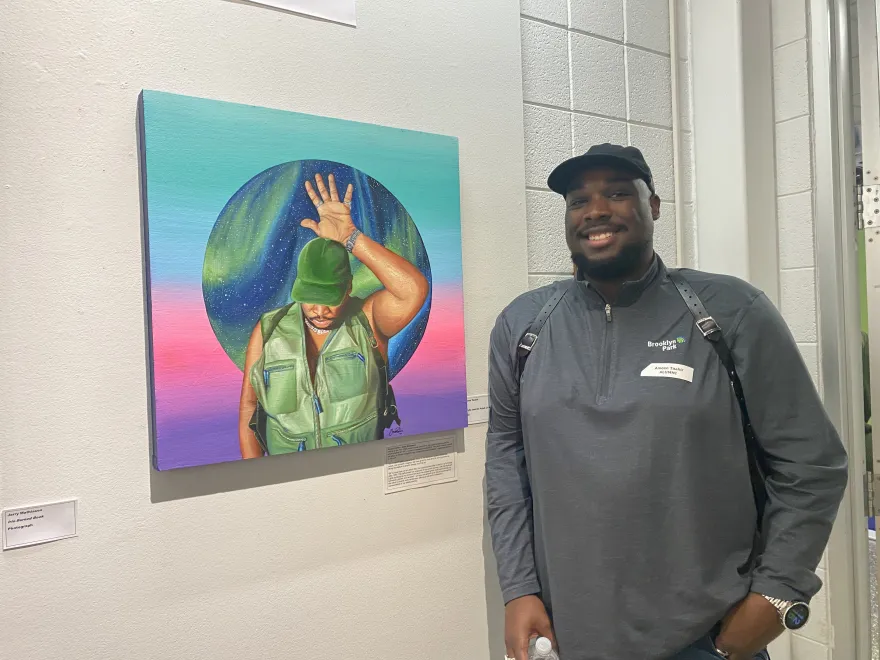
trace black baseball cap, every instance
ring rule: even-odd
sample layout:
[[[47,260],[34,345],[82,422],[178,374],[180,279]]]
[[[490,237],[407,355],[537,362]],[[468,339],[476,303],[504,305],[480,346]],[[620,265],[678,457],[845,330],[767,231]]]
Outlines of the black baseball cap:
[[[633,146],[623,146],[607,143],[592,146],[585,154],[571,158],[558,165],[551,173],[548,179],[548,187],[553,191],[564,196],[568,190],[572,178],[585,170],[606,167],[624,170],[633,173],[637,178],[645,181],[653,194],[655,191],[652,173],[641,151]]]

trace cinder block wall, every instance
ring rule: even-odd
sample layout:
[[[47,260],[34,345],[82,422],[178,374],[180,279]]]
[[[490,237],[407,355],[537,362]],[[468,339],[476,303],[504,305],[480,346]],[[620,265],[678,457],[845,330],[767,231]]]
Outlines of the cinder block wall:
[[[812,123],[810,112],[810,92],[807,17],[805,0],[773,0],[773,75],[776,130],[776,174],[781,310],[801,348],[814,377],[818,379],[816,296],[813,218]]]
[[[546,188],[546,178],[555,165],[574,154],[582,153],[592,144],[606,141],[634,145],[643,150],[655,174],[657,189],[663,203],[655,238],[657,250],[669,266],[677,264],[674,190],[673,108],[668,0],[522,0],[522,46],[528,237],[528,271],[532,288],[571,275],[571,263],[563,231],[564,206],[561,198]]]

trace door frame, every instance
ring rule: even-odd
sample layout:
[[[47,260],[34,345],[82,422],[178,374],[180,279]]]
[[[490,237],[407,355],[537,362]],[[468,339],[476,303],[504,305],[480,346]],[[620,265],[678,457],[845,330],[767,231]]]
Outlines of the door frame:
[[[861,372],[861,343],[856,254],[855,166],[853,132],[851,70],[849,43],[849,0],[808,0],[809,14],[812,94],[815,238],[820,385],[826,409],[844,441],[849,457],[849,483],[826,553],[830,659],[835,660],[871,660],[870,605],[867,522],[864,497],[865,454]],[[860,11],[863,5],[874,5],[876,0],[857,0]]]

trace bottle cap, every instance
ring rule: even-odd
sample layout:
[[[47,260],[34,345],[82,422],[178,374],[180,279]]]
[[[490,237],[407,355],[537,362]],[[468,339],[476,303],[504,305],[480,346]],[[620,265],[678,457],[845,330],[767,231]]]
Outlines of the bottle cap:
[[[539,657],[545,657],[549,656],[552,652],[552,644],[548,638],[544,637],[539,637],[535,643],[535,649]]]

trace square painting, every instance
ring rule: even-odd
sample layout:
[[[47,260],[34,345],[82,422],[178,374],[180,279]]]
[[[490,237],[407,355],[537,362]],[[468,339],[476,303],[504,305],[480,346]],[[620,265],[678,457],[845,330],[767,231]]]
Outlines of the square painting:
[[[452,430],[467,426],[458,156],[458,141],[452,137],[145,90],[139,103],[154,465],[162,470],[357,444],[378,439]]]

